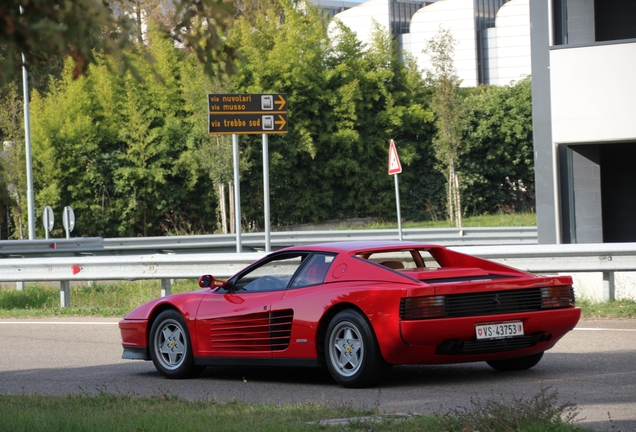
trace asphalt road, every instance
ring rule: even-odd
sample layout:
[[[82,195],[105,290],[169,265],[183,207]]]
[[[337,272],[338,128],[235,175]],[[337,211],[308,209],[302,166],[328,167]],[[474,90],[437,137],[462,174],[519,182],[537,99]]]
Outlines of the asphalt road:
[[[528,371],[503,373],[495,371],[483,363],[436,366],[396,366],[381,387],[373,389],[344,389],[336,385],[326,373],[316,369],[270,368],[208,368],[202,376],[196,379],[177,381],[161,378],[150,362],[122,360],[117,319],[95,318],[49,318],[45,319],[1,319],[0,394],[28,393],[55,394],[108,392],[125,394],[132,393],[151,396],[174,395],[187,399],[212,399],[222,402],[236,399],[259,403],[276,403],[320,401],[366,407],[378,407],[387,412],[427,413],[471,406],[471,400],[501,400],[535,396],[543,387],[558,391],[560,403],[573,402],[580,408],[580,426],[598,430],[617,431],[636,431],[636,320],[585,320],[548,352],[536,367]]]

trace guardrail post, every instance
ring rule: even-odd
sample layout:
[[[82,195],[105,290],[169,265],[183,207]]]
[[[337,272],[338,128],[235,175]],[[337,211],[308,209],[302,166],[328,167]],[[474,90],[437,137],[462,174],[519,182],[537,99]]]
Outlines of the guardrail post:
[[[172,279],[161,279],[161,297],[164,297],[171,294],[171,291]]]
[[[61,306],[62,308],[66,308],[70,307],[70,281],[61,281],[60,284],[60,292]]]
[[[24,289],[25,283],[23,282],[16,282],[16,290],[21,291],[25,290]]]
[[[615,274],[613,271],[607,272],[603,272],[603,301],[611,301],[615,300]]]

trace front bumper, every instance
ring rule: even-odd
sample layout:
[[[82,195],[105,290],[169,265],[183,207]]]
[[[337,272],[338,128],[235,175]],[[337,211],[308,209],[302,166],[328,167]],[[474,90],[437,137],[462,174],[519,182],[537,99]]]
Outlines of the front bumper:
[[[124,349],[122,357],[123,359],[138,360],[151,360],[148,349],[147,347],[139,347],[123,346]]]
[[[147,330],[148,320],[135,320],[125,319],[119,322],[119,326],[122,339],[122,343],[124,350],[122,358],[126,359],[141,360],[150,360],[147,338]]]

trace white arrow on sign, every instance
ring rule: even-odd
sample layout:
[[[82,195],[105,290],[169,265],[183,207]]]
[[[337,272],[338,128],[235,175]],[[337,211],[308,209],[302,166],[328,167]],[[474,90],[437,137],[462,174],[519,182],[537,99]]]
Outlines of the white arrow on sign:
[[[391,139],[390,142],[389,154],[388,165],[388,174],[391,175],[398,174],[402,172],[400,161],[398,155],[393,139]]]

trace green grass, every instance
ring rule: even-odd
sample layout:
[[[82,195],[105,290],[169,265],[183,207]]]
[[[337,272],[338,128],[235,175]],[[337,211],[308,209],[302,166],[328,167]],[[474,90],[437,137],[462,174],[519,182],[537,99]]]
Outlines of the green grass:
[[[505,227],[528,226],[536,226],[536,213],[521,213],[507,214],[501,213],[499,214],[488,214],[477,216],[467,217],[462,220],[462,227]],[[435,221],[430,221],[414,222],[406,221],[402,223],[402,228],[455,228],[455,224],[451,224],[450,220],[439,220]],[[364,225],[353,229],[397,229],[397,221],[382,221],[371,224]]]
[[[585,299],[579,299],[576,306],[580,306],[582,310],[582,318],[596,319],[632,319],[636,318],[636,302],[632,300],[624,300],[600,302],[595,302]]]
[[[95,282],[92,286],[84,285],[71,285],[70,308],[60,308],[60,290],[59,285],[45,285],[39,284],[27,285],[24,290],[18,291],[13,287],[0,287],[0,317],[36,317],[59,316],[122,316],[138,306],[161,295],[161,284],[159,280],[110,283]],[[172,293],[191,291],[199,288],[196,280],[179,280],[174,283],[171,289]]]
[[[0,395],[1,430],[14,431],[116,431],[287,431],[454,431],[517,431],[521,432],[548,431],[584,431],[574,426],[578,410],[572,403],[557,404],[557,393],[548,389],[527,400],[519,399],[510,403],[473,401],[470,408],[425,416],[413,415],[403,418],[382,414],[376,408],[355,409],[348,405],[322,402],[281,405],[250,404],[236,401],[222,404],[213,400],[199,401],[186,401],[166,394],[153,397],[142,397],[135,395],[115,395],[106,393],[59,396],[27,395]],[[338,425],[323,424],[326,419],[350,419],[349,423]]]
[[[60,294],[59,287],[54,285],[47,286],[39,284],[27,285],[23,291],[18,291],[13,287],[0,287],[0,317],[37,317],[60,316],[92,316],[115,317],[124,315],[136,307],[152,299],[159,297],[161,292],[160,281],[138,281],[134,282],[106,283],[96,283],[92,286],[82,285],[71,286],[71,306],[67,308],[60,308]],[[636,302],[632,300],[626,300],[603,302],[594,302],[584,299],[577,299],[577,306],[582,307],[582,318],[619,318],[623,319],[636,318]],[[199,289],[198,285],[196,280],[178,280],[172,286],[172,293],[186,292]]]

